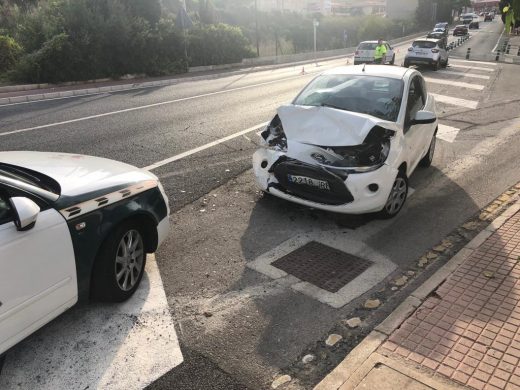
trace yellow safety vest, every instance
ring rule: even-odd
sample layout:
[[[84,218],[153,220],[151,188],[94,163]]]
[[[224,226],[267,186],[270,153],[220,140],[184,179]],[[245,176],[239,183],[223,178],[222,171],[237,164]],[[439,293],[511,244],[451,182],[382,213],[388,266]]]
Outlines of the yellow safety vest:
[[[376,46],[375,51],[374,57],[375,59],[379,59],[383,57],[387,52],[386,46],[383,44],[381,45]]]

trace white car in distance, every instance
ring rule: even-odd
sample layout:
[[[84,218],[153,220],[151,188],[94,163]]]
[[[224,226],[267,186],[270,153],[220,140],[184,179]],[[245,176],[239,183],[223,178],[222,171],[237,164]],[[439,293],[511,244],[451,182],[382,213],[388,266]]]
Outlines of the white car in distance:
[[[318,76],[304,88],[291,104],[280,107],[271,122],[262,133],[262,146],[253,155],[253,167],[257,184],[264,192],[305,206],[339,213],[356,214],[379,212],[382,217],[389,218],[395,216],[404,205],[408,192],[408,179],[418,165],[429,166],[432,162],[436,143],[437,121],[434,97],[427,92],[425,80],[418,71],[401,67],[391,67],[380,65],[361,65],[332,69]]]

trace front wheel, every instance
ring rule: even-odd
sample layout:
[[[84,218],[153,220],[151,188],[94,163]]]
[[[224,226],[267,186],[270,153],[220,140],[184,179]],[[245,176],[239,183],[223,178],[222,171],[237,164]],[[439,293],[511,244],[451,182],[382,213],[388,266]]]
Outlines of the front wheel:
[[[395,180],[390,193],[387,201],[383,209],[380,213],[380,217],[384,219],[392,218],[397,215],[404,205],[406,201],[407,197],[408,189],[408,180],[405,173],[401,170],[400,170]]]
[[[426,168],[427,167],[431,166],[433,159],[434,154],[436,145],[436,132],[435,132],[431,140],[429,148],[427,154],[420,160],[419,165]]]
[[[137,289],[144,274],[146,259],[144,236],[141,231],[141,226],[135,222],[130,221],[120,225],[110,234],[102,245],[96,258],[92,275],[91,296],[94,300],[110,302],[122,302],[129,298]]]

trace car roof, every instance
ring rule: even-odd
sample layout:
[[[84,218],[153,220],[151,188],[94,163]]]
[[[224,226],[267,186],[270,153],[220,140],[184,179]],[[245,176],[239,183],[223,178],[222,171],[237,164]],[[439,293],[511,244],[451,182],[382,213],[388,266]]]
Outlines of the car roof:
[[[363,41],[358,44],[369,43],[378,43],[378,40],[370,40],[368,41]],[[388,43],[386,42],[388,41],[384,40],[381,42]]]
[[[345,66],[334,68],[326,71],[321,74],[324,75],[335,75],[339,74],[344,75],[356,75],[373,76],[390,78],[399,79],[403,79],[408,72],[412,72],[413,70],[407,68],[396,66],[380,65],[376,65],[366,64],[368,65],[363,65]]]
[[[463,28],[467,28],[467,26],[462,24],[463,25],[458,25],[454,28],[462,27]]]
[[[426,41],[430,42],[434,42],[436,43],[440,41],[440,39],[432,38],[418,38],[420,39],[416,39],[412,42],[422,42]]]

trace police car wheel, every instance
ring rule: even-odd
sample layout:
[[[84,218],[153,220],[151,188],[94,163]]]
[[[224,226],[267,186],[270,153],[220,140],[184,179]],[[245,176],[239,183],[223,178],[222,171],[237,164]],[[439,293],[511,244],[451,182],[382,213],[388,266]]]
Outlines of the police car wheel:
[[[98,301],[113,302],[122,302],[129,298],[137,289],[143,276],[146,262],[146,256],[144,236],[141,231],[140,225],[132,221],[128,221],[116,227],[103,243],[96,258],[92,274],[91,293],[91,298]]]

